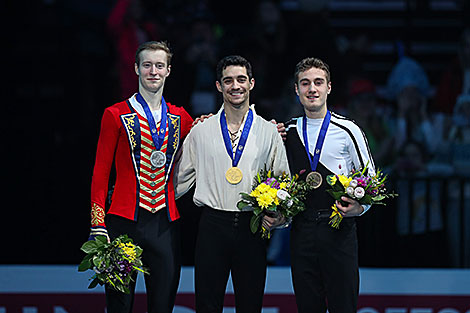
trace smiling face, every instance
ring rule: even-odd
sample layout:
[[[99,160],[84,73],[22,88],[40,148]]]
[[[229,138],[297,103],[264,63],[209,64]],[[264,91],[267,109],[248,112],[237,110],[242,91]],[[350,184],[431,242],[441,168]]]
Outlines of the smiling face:
[[[249,104],[249,92],[253,89],[254,85],[254,78],[250,79],[247,73],[247,69],[242,66],[236,66],[232,65],[226,67],[222,72],[222,76],[220,81],[216,81],[216,86],[219,92],[221,92],[223,96],[224,102],[227,105],[231,105],[234,107],[239,108]]]
[[[135,64],[135,70],[139,78],[139,90],[143,90],[142,89],[151,93],[155,93],[161,90],[164,85],[166,78],[170,73],[171,66],[168,63],[168,57],[166,52],[162,50],[144,50],[140,52],[140,60],[139,64]]]
[[[328,95],[331,90],[331,81],[330,83],[324,70],[314,67],[299,73],[297,82],[295,84],[295,90],[308,118],[321,118],[325,116],[327,109],[326,103]]]

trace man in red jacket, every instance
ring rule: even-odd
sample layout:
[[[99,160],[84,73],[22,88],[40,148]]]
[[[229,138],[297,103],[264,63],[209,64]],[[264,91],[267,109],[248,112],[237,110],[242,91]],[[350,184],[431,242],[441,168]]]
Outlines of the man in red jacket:
[[[102,120],[91,187],[91,238],[101,234],[111,239],[125,233],[143,248],[142,260],[151,273],[145,276],[148,304],[148,312],[172,312],[178,285],[181,265],[180,254],[180,234],[178,221],[179,215],[175,202],[173,180],[173,168],[176,154],[184,138],[190,130],[193,120],[185,110],[165,102],[162,95],[166,78],[170,73],[171,67],[170,63],[172,55],[167,45],[162,42],[146,42],[136,50],[135,71],[139,78],[139,92],[128,99],[106,108]],[[132,312],[135,285],[129,295],[106,288],[107,312]],[[114,161],[116,178],[111,206],[105,215],[105,204],[108,192],[109,174]]]

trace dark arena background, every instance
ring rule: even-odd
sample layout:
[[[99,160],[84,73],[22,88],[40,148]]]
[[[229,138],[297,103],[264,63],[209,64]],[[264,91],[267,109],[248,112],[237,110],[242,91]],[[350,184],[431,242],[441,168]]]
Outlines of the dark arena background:
[[[401,195],[388,201],[386,206],[376,206],[357,219],[361,284],[358,311],[364,313],[470,313],[470,2],[465,0],[370,0],[358,1],[336,0],[223,1],[203,0],[45,0],[41,1],[7,1],[3,6],[6,17],[4,25],[4,121],[2,125],[3,144],[0,288],[0,313],[105,312],[104,291],[99,288],[87,290],[89,273],[78,273],[76,269],[83,256],[80,247],[88,238],[90,221],[90,186],[101,117],[105,108],[132,95],[138,88],[133,66],[136,45],[122,40],[129,23],[140,26],[139,39],[167,41],[174,54],[171,73],[166,82],[164,96],[169,103],[184,107],[194,117],[218,111],[222,100],[215,87],[215,65],[222,56],[239,53],[252,63],[256,85],[251,95],[257,114],[283,123],[302,113],[294,92],[294,66],[305,56],[319,57],[331,66],[332,90],[327,102],[330,109],[355,120],[365,132],[377,167],[389,175],[389,188]],[[289,267],[289,229],[275,231],[269,245],[269,264],[264,313],[296,312]],[[183,271],[175,312],[194,312],[193,264],[199,212],[190,193],[177,201],[182,217]],[[145,288],[139,279],[135,312],[145,312]],[[235,312],[233,292],[229,283],[224,313]]]

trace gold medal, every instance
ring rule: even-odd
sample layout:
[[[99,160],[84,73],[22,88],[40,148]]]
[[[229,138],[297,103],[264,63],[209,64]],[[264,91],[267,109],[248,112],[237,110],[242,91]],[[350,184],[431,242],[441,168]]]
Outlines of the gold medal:
[[[321,174],[315,171],[314,171],[307,174],[306,181],[307,183],[315,189],[319,187],[321,187],[320,186],[322,182],[322,178]]]
[[[237,167],[232,167],[228,169],[225,175],[227,181],[231,184],[235,185],[241,182],[241,181],[243,177],[242,171]]]

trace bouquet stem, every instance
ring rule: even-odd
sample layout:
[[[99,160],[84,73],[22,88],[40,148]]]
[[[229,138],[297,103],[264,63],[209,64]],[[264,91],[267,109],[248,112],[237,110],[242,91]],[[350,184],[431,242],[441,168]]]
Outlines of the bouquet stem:
[[[339,229],[339,226],[343,218],[336,206],[336,204],[335,203],[332,207],[333,211],[331,215],[330,214],[330,219],[329,223],[333,228],[338,229]]]

